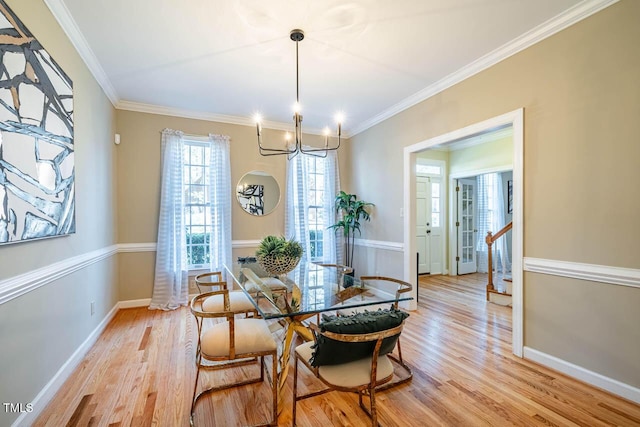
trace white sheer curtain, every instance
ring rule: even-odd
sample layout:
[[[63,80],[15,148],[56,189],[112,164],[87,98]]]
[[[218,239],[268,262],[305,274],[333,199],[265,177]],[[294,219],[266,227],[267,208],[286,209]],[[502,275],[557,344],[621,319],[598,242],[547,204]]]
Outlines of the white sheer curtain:
[[[324,178],[324,194],[323,215],[325,219],[326,225],[323,235],[324,248],[323,259],[323,263],[343,263],[343,238],[342,233],[338,233],[333,229],[326,228],[332,225],[337,221],[337,215],[335,211],[335,198],[340,190],[339,166],[338,161],[337,151],[329,151],[325,159]]]
[[[212,271],[222,271],[225,264],[230,265],[232,259],[231,212],[231,184],[229,136],[209,134],[210,152],[208,196],[210,203],[210,215],[212,227],[210,238],[210,267]]]
[[[487,273],[489,268],[488,263],[488,247],[485,240],[488,230],[494,234],[505,226],[505,211],[502,181],[500,174],[496,173],[491,173],[478,176],[477,179],[477,230],[478,228],[476,248],[478,272]],[[493,244],[494,251],[493,264],[492,268],[496,271],[502,271],[503,275],[511,270],[506,237],[504,235]]]
[[[160,309],[167,310],[177,308],[181,305],[186,305],[188,297],[185,222],[184,216],[183,183],[183,151],[184,141],[182,132],[166,129],[162,133],[161,197],[159,218],[154,286],[150,309]]]
[[[308,163],[305,155],[299,154],[287,162],[286,181],[285,228],[285,238],[293,238],[301,244],[303,249],[302,261],[308,261],[311,250],[309,239],[309,232],[307,219],[308,209],[308,181],[305,179],[308,175]]]
[[[337,152],[329,151],[326,158],[319,158],[308,155],[300,154],[289,161],[287,167],[285,234],[287,238],[294,238],[302,244],[304,251],[303,260],[308,261],[311,248],[309,237],[308,211],[309,207],[309,184],[308,179],[311,167],[310,162],[319,160],[324,163],[323,174],[323,191],[324,195],[322,207],[322,214],[325,226],[323,232],[323,247],[322,258],[317,260],[326,263],[339,263],[342,259],[342,246],[340,238],[333,229],[326,228],[335,223],[336,217],[334,199],[340,188],[338,161]]]
[[[150,309],[171,310],[188,303],[188,268],[186,244],[184,169],[184,133],[166,128],[162,133],[162,160],[161,199],[158,232],[154,286]],[[219,271],[231,262],[231,187],[229,137],[220,135],[208,135],[208,170],[205,182],[207,186],[209,206],[205,209],[209,219],[206,223],[212,226],[207,229],[209,236],[210,269]]]

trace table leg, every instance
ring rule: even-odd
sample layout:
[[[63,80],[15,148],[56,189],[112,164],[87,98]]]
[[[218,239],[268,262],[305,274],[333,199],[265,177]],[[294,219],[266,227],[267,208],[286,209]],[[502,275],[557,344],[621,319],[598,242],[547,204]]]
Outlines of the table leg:
[[[278,412],[280,413],[283,407],[283,392],[288,374],[291,349],[293,342],[294,332],[300,336],[306,341],[313,340],[313,336],[309,328],[302,323],[302,321],[315,315],[307,315],[303,316],[298,316],[291,318],[287,318],[288,323],[279,363],[280,367],[278,378],[279,383],[278,392]]]

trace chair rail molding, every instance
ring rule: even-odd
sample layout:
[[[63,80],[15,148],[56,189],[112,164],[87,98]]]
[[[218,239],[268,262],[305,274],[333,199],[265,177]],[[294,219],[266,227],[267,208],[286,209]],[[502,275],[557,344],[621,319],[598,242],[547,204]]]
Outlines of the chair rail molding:
[[[355,244],[359,246],[392,251],[399,252],[404,252],[404,244],[400,242],[383,241],[363,239],[359,239],[355,238]]]
[[[0,305],[56,280],[89,266],[113,255],[118,252],[118,245],[113,245],[99,249],[65,259],[43,267],[18,275],[0,281]]]
[[[118,253],[125,253],[146,252],[155,252],[157,248],[157,243],[153,242],[146,243],[122,243],[118,244]]]
[[[640,288],[640,269],[625,268],[602,265],[563,261],[526,257],[524,260],[524,270],[530,272],[545,274],[596,282]]]

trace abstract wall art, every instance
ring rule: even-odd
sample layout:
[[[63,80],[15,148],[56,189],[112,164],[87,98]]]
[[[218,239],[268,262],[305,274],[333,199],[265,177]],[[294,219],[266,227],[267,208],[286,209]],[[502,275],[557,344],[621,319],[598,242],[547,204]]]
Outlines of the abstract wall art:
[[[8,6],[4,0],[0,0],[0,244],[15,243],[35,239],[67,235],[75,232],[75,194],[72,81]]]
[[[252,184],[248,184],[237,189],[237,197],[243,209],[250,214],[260,216],[264,215],[264,185]]]

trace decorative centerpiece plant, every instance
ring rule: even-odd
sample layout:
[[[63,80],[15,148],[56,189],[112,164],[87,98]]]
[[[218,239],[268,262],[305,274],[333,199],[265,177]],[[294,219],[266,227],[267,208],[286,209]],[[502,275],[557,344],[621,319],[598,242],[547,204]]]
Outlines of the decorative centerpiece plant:
[[[287,273],[296,267],[303,253],[303,249],[299,242],[292,239],[288,240],[284,237],[269,235],[262,239],[256,252],[256,256],[259,262],[265,270],[271,274],[278,275]]]
[[[344,237],[345,259],[345,264],[350,267],[353,267],[353,260],[355,241],[355,233],[361,234],[361,220],[370,221],[370,214],[366,209],[375,204],[356,199],[356,194],[349,194],[341,190],[335,198],[335,208],[337,213],[341,214],[341,219],[336,223],[329,227],[337,230],[341,230]]]

